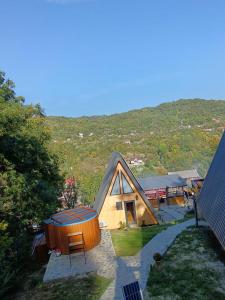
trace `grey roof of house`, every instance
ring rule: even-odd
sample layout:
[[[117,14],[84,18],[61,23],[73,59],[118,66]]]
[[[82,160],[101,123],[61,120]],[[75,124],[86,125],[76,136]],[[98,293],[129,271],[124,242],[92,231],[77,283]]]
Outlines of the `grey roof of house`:
[[[185,186],[187,185],[186,180],[175,174],[176,175],[171,175],[153,176],[139,177],[138,180],[143,190],[150,190],[159,188],[174,187],[180,187]]]
[[[199,178],[200,180],[201,176],[197,173],[199,172],[195,169],[190,169],[192,170],[185,170],[172,172],[168,172],[168,175],[178,175],[183,178],[185,179],[194,178]]]
[[[198,200],[201,212],[220,242],[224,249],[225,247],[225,133],[224,133],[218,146],[215,154],[207,174],[202,187]]]
[[[125,171],[132,181],[134,185],[137,189],[142,198],[149,209],[150,209],[154,216],[154,211],[150,203],[145,195],[143,190],[139,183],[133,174],[125,161],[120,153],[116,152],[113,152],[107,168],[101,185],[97,195],[95,199],[94,208],[97,212],[99,214],[103,205],[114,174],[118,163],[120,162],[123,167]]]

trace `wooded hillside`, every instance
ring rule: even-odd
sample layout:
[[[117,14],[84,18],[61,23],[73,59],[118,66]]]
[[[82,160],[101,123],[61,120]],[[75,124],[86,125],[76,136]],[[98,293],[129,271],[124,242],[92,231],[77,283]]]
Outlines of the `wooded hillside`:
[[[69,175],[74,175],[80,185],[80,189],[84,198],[88,202],[92,202],[95,195],[98,189],[110,156],[113,151],[118,151],[122,153],[126,159],[131,159],[136,157],[144,161],[144,167],[138,168],[134,168],[134,173],[141,174],[145,173],[158,174],[164,174],[168,171],[197,168],[201,175],[205,175],[217,145],[222,134],[225,123],[225,101],[217,100],[208,101],[200,99],[196,99],[184,100],[182,99],[174,102],[165,103],[153,108],[146,108],[109,116],[99,116],[75,118],[55,117],[48,117],[47,122],[51,129],[52,135],[51,149],[59,155],[61,159],[60,165],[62,171]]]

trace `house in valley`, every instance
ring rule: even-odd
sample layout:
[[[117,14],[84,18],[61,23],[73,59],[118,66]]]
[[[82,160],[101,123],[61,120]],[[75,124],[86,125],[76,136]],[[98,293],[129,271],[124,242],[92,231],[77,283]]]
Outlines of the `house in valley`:
[[[129,164],[132,166],[143,166],[144,164],[143,160],[136,158],[135,158],[131,160],[130,159]]]
[[[95,200],[94,207],[98,214],[100,224],[110,229],[115,229],[120,227],[120,224],[124,223],[128,226],[140,226],[153,224],[157,224],[158,222],[153,209],[142,188],[120,153],[114,152],[110,161],[100,188]]]

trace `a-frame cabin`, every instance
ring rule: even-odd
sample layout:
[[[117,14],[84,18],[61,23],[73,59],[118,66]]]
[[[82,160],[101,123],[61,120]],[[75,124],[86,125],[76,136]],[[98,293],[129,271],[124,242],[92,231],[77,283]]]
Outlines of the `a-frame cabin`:
[[[224,250],[225,250],[225,134],[224,132],[219,144],[203,184],[198,200],[198,205],[200,212],[208,223]]]
[[[115,152],[113,153],[95,201],[94,208],[97,212],[99,217],[99,222],[109,229],[114,229],[119,228],[121,223],[125,224],[127,226],[140,226],[154,224],[158,223],[150,203],[146,197],[143,190],[134,176],[120,153]]]

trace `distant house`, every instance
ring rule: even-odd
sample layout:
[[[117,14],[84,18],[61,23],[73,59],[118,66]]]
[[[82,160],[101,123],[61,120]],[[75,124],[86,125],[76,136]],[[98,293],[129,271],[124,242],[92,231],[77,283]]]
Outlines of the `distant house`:
[[[127,144],[131,144],[131,141],[129,140],[125,140],[124,143]]]
[[[83,133],[79,133],[79,137],[82,138],[84,137],[84,134]]]
[[[201,213],[210,226],[219,241],[225,250],[225,133],[224,133],[219,144],[203,184],[198,200],[198,205],[200,209]]]
[[[192,181],[194,181],[202,179],[200,175],[199,175],[197,170],[195,169],[190,169],[192,170],[187,170],[171,172],[168,172],[168,175],[177,175],[186,180],[188,186],[192,186]]]
[[[109,229],[114,229],[119,228],[121,224],[125,224],[127,226],[140,226],[144,225],[157,224],[158,222],[155,216],[154,211],[143,190],[120,153],[114,152],[111,157],[110,161],[100,188],[95,200],[94,207],[98,214],[99,220],[101,225],[106,227]]]
[[[205,128],[207,129],[203,129],[203,131],[208,132],[212,132],[214,130],[211,128]]]
[[[144,164],[143,160],[136,158],[135,158],[131,160],[130,159],[129,164],[132,166],[140,166],[144,165]]]
[[[151,204],[153,208],[158,208],[163,205],[171,205],[173,204],[184,205],[184,189],[187,185],[186,180],[182,178],[176,174],[172,174],[174,175],[152,176],[138,177],[138,181],[140,184]]]

